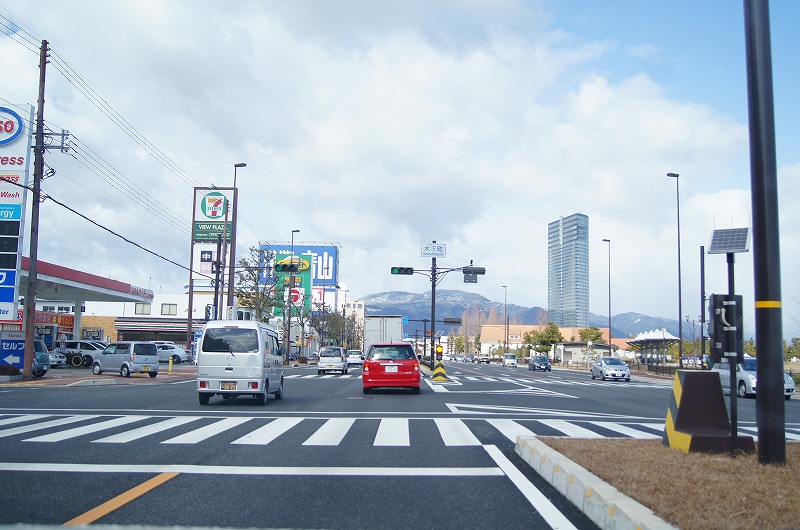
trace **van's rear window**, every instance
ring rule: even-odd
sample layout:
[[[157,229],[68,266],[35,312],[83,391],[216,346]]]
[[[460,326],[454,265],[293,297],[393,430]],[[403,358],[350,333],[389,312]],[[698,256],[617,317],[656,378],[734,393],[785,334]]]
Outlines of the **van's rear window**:
[[[153,356],[157,355],[157,348],[155,344],[149,343],[138,343],[134,345],[134,354],[139,355],[153,355]]]
[[[258,352],[258,333],[256,329],[233,328],[212,328],[206,330],[203,340],[202,347],[202,351],[209,352],[223,352],[227,353],[246,352]]]

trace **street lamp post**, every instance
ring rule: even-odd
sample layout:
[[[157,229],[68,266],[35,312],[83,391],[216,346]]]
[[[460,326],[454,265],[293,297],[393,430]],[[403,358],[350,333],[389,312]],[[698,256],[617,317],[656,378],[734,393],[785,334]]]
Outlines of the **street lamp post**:
[[[679,353],[678,357],[679,364],[679,368],[683,368],[683,363],[682,359],[683,355],[682,318],[682,299],[681,276],[681,253],[680,230],[680,206],[679,183],[679,174],[675,173],[667,173],[667,176],[671,178],[675,178],[676,184],[677,223],[677,249],[678,271],[678,312],[679,334]]]
[[[501,285],[504,290],[504,343],[503,354],[507,353],[508,333],[508,329],[507,306],[507,285]]]
[[[611,329],[612,322],[611,303],[611,239],[604,239],[601,241],[608,243],[608,331],[609,337],[608,341],[609,349],[609,356],[612,352],[611,347],[611,338],[612,334]]]
[[[233,186],[234,190],[233,201],[233,214],[231,232],[230,266],[229,267],[227,299],[227,306],[233,306],[234,290],[234,274],[236,263],[236,242],[237,228],[238,206],[238,189],[236,184],[237,180],[237,172],[238,168],[246,167],[246,163],[234,163],[234,175]]]

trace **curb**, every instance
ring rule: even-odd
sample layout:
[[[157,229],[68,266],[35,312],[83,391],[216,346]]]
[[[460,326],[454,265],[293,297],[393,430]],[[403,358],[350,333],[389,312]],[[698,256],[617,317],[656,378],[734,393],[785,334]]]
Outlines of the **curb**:
[[[678,529],[662,519],[648,508],[627,496],[595,475],[534,437],[528,436],[518,436],[515,445],[515,452],[541,476],[586,515],[590,520],[603,529],[629,529],[633,530],[656,529]]]

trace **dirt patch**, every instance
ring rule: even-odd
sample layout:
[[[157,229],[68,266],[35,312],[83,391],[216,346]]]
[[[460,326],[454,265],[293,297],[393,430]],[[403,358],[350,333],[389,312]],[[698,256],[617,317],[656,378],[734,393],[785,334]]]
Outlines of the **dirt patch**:
[[[759,464],[757,454],[743,455],[732,458],[727,455],[689,454],[664,446],[660,440],[607,439],[591,440],[551,437],[539,437],[541,441],[601,478],[624,493],[652,510],[666,521],[684,530],[731,529],[800,529],[800,443],[789,443],[786,448],[787,462],[785,466]]]

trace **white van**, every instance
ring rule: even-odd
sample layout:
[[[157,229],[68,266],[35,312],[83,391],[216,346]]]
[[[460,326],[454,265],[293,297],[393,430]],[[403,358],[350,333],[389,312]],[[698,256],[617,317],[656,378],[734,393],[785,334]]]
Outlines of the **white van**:
[[[282,398],[284,389],[283,366],[278,344],[278,335],[274,329],[262,323],[255,321],[227,320],[223,321],[209,321],[205,326],[197,348],[197,388],[200,405],[208,405],[210,397],[218,394],[228,399],[244,395],[252,395],[262,404],[266,404],[267,394],[274,394],[277,400]]]

